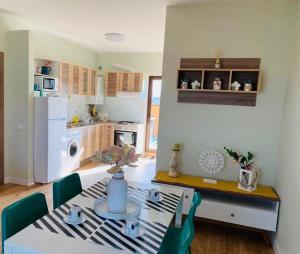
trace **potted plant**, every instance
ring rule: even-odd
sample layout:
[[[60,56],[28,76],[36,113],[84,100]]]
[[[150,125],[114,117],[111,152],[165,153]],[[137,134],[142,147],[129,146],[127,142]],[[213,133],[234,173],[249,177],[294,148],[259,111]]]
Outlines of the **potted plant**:
[[[124,178],[124,174],[123,167],[126,166],[133,167],[137,167],[133,163],[137,161],[140,155],[135,153],[135,148],[129,145],[125,145],[121,147],[113,145],[107,150],[103,152],[102,157],[102,162],[109,164],[115,164],[114,166],[107,170],[108,173],[113,174],[112,178],[108,183],[107,187],[108,211],[112,213],[120,214],[126,212],[127,206],[128,183]]]
[[[239,178],[238,188],[247,191],[251,192],[256,190],[258,179],[258,173],[256,169],[254,169],[253,164],[254,154],[248,151],[247,155],[245,155],[239,154],[231,149],[224,147],[225,150],[229,156],[233,159],[234,163],[238,163],[240,167],[240,171]]]

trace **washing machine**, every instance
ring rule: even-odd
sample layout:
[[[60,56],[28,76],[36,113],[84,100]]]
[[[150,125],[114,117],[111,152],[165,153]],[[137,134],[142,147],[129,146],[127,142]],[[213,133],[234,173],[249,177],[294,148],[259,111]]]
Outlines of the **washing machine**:
[[[67,129],[66,135],[65,150],[64,157],[63,155],[62,162],[62,174],[65,175],[72,171],[77,170],[80,166],[80,157],[82,153],[80,146],[81,136],[79,129]]]

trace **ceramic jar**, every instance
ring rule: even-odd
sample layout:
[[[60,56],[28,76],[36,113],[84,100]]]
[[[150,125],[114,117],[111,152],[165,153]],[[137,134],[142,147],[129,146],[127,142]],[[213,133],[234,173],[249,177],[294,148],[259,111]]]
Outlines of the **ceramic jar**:
[[[124,179],[124,172],[122,171],[114,174],[112,178],[108,183],[107,187],[108,197],[108,211],[111,213],[119,214],[126,213],[127,207],[128,182]]]
[[[244,91],[251,91],[252,89],[252,83],[249,81],[245,83],[244,87]]]
[[[222,88],[222,82],[220,78],[215,78],[213,82],[213,90],[221,90]]]

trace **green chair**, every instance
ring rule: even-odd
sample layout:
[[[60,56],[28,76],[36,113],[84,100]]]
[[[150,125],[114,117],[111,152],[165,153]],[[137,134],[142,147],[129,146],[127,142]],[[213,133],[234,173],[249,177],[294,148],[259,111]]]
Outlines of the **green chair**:
[[[74,197],[82,192],[82,187],[79,175],[78,173],[74,173],[70,175],[59,180],[54,182],[53,187],[53,205],[54,209],[65,203]]]
[[[169,227],[169,228],[165,237],[162,245],[162,249],[166,250],[171,250],[173,243],[174,245],[174,240],[172,239],[177,239],[180,234],[181,236],[184,227],[183,225],[183,228]],[[202,200],[201,194],[198,192],[194,192],[194,194],[191,206],[188,214],[186,220],[185,218],[185,224],[188,220],[194,232],[194,227],[193,222],[197,207],[199,206]],[[164,254],[170,253],[174,253],[173,252],[165,251],[163,252],[158,252]],[[191,249],[189,244],[188,249],[188,253],[192,254],[191,253]],[[181,253],[181,252],[178,251],[173,254]],[[178,248],[178,246],[175,247]]]
[[[48,213],[48,209],[46,201],[44,194],[40,193],[35,193],[18,201],[10,205],[3,210],[2,215],[2,253],[4,253],[4,241],[15,234],[42,217]]]
[[[164,239],[162,245],[159,250],[158,254],[183,254],[190,253],[190,246],[194,238],[195,234],[194,227],[192,223],[189,219],[185,219],[183,226],[180,231],[168,231],[167,235]]]

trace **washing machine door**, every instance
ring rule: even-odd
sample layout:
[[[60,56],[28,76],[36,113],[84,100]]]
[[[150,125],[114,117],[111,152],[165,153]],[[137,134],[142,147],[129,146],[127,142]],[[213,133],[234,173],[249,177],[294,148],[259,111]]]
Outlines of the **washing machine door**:
[[[71,140],[71,141],[68,146],[67,153],[68,157],[75,158],[77,156],[78,156],[79,151],[80,147],[78,141],[76,140]]]

